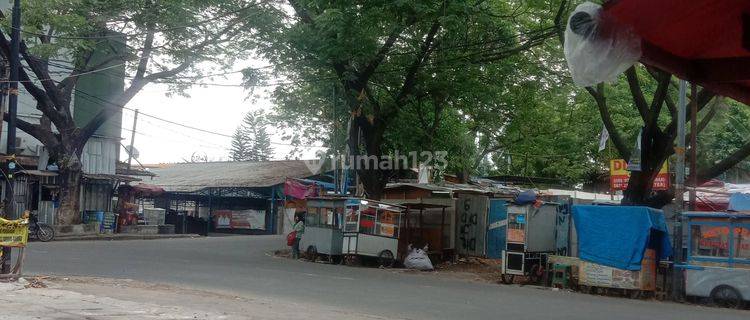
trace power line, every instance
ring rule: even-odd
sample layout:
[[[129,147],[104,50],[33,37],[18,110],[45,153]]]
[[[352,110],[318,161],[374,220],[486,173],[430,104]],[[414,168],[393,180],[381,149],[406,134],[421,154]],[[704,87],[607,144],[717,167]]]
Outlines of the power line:
[[[140,115],[141,115],[171,124],[194,130],[206,133],[224,137],[229,138],[233,138],[233,136],[222,133],[217,132],[196,127],[189,125],[177,122],[153,115],[139,111]],[[84,91],[78,89],[74,89],[78,95],[79,93],[88,98],[98,100],[99,102],[109,104],[117,108],[131,111],[135,112],[135,109],[123,106],[118,105],[110,101],[90,94]],[[296,145],[292,144],[275,142],[271,142],[271,144],[277,145],[298,147],[313,148],[329,148],[324,146],[302,145]],[[95,101],[90,100],[88,101],[96,103]]]

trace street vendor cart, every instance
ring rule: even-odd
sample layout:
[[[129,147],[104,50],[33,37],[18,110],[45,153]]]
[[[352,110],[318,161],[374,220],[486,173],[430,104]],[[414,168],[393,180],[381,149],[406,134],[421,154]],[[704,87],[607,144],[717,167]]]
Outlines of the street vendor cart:
[[[555,232],[559,205],[555,203],[544,203],[538,207],[530,204],[526,205],[511,205],[507,207],[508,217],[506,243],[506,247],[503,252],[502,275],[502,281],[507,284],[513,283],[516,276],[526,276],[530,282],[538,282],[542,277],[547,260],[547,256],[554,253],[556,246]]]
[[[742,308],[750,299],[750,214],[745,214],[714,212],[686,212],[682,215],[687,219],[688,231],[688,246],[686,264],[677,266],[685,271],[685,292],[688,297],[695,297],[710,298],[714,303],[720,306],[734,308]]]
[[[657,290],[657,262],[666,259],[672,254],[666,222],[662,211],[648,207],[630,206],[576,205],[572,207],[574,232],[578,243],[572,252],[577,252],[577,257],[549,256],[548,261],[551,265],[548,269],[555,271],[553,285],[557,286],[558,273],[569,273],[571,285],[584,292],[615,293],[624,294],[634,298],[639,297],[653,296]]]
[[[338,263],[341,259],[342,251],[342,229],[344,214],[350,210],[357,210],[360,204],[358,199],[340,197],[325,197],[321,198],[307,198],[307,213],[305,217],[305,231],[300,241],[300,247],[306,252],[308,259],[315,260],[322,255],[328,258],[330,262]]]
[[[406,207],[369,200],[360,200],[359,207],[355,209],[354,207],[348,208],[346,215],[343,233],[342,252],[350,261],[362,256],[377,258],[381,266],[392,266],[396,260],[398,252],[398,242],[402,217]]]

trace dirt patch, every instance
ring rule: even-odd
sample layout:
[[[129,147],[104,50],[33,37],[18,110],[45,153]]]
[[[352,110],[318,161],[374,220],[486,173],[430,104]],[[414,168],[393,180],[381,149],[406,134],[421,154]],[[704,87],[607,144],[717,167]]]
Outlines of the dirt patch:
[[[451,261],[441,263],[435,266],[436,273],[462,278],[467,278],[474,281],[493,283],[501,283],[501,269],[502,265],[501,260],[493,259],[487,259],[470,257],[468,258],[458,258],[455,262]]]

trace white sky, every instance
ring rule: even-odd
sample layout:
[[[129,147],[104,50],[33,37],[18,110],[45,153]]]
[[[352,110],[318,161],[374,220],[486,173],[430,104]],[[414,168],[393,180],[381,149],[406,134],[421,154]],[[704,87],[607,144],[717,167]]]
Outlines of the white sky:
[[[269,88],[256,89],[255,94],[260,94],[261,98],[254,102],[247,98],[249,92],[242,87],[222,87],[218,86],[200,87],[196,86],[188,90],[189,97],[174,95],[170,97],[166,95],[167,86],[163,84],[149,84],[126,106],[151,115],[194,127],[227,135],[231,135],[240,123],[245,113],[251,110],[264,109],[269,112],[272,106],[268,94]],[[165,122],[139,114],[135,139],[135,148],[140,152],[139,161],[146,164],[189,161],[194,153],[201,156],[207,156],[210,161],[228,160],[230,138],[194,130]],[[281,138],[281,134],[268,127],[275,153],[272,159],[284,159],[291,149]],[[123,145],[129,145],[134,111],[123,110],[122,131]],[[223,79],[203,80],[207,83],[240,84],[242,78],[241,74],[232,74]],[[315,150],[310,149],[305,152],[305,157],[313,157]],[[127,153],[121,151],[122,160],[127,159]]]

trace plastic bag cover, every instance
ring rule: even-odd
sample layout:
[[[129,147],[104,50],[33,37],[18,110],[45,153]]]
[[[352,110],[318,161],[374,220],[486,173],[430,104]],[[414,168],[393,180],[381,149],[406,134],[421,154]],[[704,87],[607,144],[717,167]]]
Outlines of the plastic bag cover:
[[[580,86],[592,86],[602,82],[613,82],[622,73],[637,62],[641,56],[641,39],[630,29],[616,24],[613,19],[608,19],[603,13],[601,6],[590,2],[586,2],[579,5],[570,16],[565,34],[564,52],[574,83]]]
[[[409,269],[426,270],[433,270],[434,268],[425,250],[419,249],[420,248],[413,249],[410,244],[408,254],[404,261],[404,266]]]

